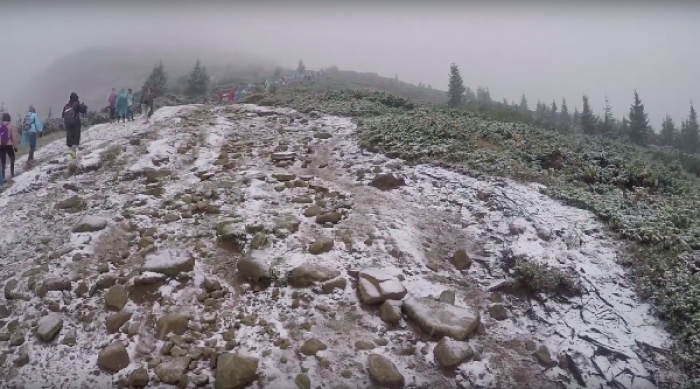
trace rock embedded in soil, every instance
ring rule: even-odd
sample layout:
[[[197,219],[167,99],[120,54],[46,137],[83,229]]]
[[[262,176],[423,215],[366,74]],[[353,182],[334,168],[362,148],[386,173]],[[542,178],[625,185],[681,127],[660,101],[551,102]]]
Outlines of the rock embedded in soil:
[[[313,338],[304,342],[300,349],[300,352],[305,355],[310,356],[316,355],[320,351],[327,350],[327,345],[318,339]]]
[[[129,376],[128,382],[131,387],[136,388],[143,388],[147,386],[150,380],[148,372],[145,368],[138,368],[133,370]]]
[[[180,313],[169,313],[160,317],[156,323],[156,329],[155,334],[157,339],[161,340],[165,340],[167,335],[171,333],[178,335],[183,335],[188,330],[189,324],[189,317]]]
[[[272,177],[276,180],[281,182],[292,181],[296,179],[296,175],[292,173],[275,173],[277,174],[272,174]]]
[[[465,340],[469,334],[476,330],[480,323],[480,316],[478,310],[468,307],[461,307],[440,302],[432,299],[414,297],[410,296],[403,300],[403,309],[404,313],[429,335],[438,337],[447,336],[456,340]]]
[[[493,304],[495,305],[491,305],[488,309],[489,315],[494,319],[498,321],[500,321],[504,320],[508,318],[508,314],[506,309],[503,305],[499,304]]]
[[[225,220],[217,225],[217,235],[220,240],[224,242],[233,243],[240,246],[244,246],[247,241],[247,232],[245,227],[234,221],[229,220]]]
[[[464,270],[469,268],[472,264],[472,260],[464,249],[459,249],[452,255],[451,261],[457,270]]]
[[[253,357],[228,353],[219,355],[216,359],[215,389],[241,389],[252,383],[257,379],[258,359]]]
[[[162,362],[155,367],[154,372],[161,382],[169,384],[176,384],[181,380],[181,376],[185,374],[191,361],[189,357],[176,357]]]
[[[305,263],[293,269],[291,272],[290,284],[295,287],[308,287],[312,286],[318,282],[322,282],[330,280],[340,276],[340,272],[318,264]]]
[[[344,277],[338,277],[328,281],[322,284],[321,289],[324,294],[328,294],[333,293],[336,288],[342,291],[346,289],[347,281]]]
[[[112,334],[117,333],[122,326],[131,319],[133,313],[122,309],[122,310],[106,317],[105,324],[106,330],[108,334]]]
[[[402,300],[407,293],[407,291],[403,285],[397,278],[390,275],[380,269],[375,268],[371,268],[360,271],[358,275],[358,288],[363,304],[376,304],[381,303],[387,300]]]
[[[322,254],[328,252],[333,248],[334,244],[334,240],[330,238],[326,237],[320,237],[310,244],[308,249],[309,253],[316,255]]]
[[[194,269],[195,261],[194,256],[183,251],[170,249],[163,249],[147,255],[145,262],[142,267],[142,270],[152,272],[164,274],[171,277],[174,277],[184,272],[189,272]]]
[[[117,310],[121,310],[127,304],[128,300],[128,293],[126,289],[123,285],[117,284],[111,287],[106,294],[104,300],[107,307]]]
[[[71,291],[71,283],[69,279],[64,277],[50,277],[43,281],[42,285],[45,286],[47,291]]]
[[[55,204],[54,208],[58,210],[63,210],[69,213],[75,213],[80,211],[86,208],[87,202],[83,199],[76,195],[74,195],[61,201]]]
[[[130,357],[124,345],[119,341],[115,341],[106,347],[98,354],[97,365],[101,368],[115,372],[119,371],[127,367],[130,363]]]
[[[298,389],[309,389],[311,388],[311,384],[309,376],[305,373],[299,373],[295,378],[295,383]]]
[[[369,354],[367,361],[367,368],[369,376],[376,385],[382,388],[399,388],[404,386],[404,377],[390,360],[383,356],[378,354]]]
[[[63,319],[56,314],[49,314],[39,319],[36,332],[38,338],[43,341],[47,342],[52,340],[59,332],[63,325]]]
[[[267,280],[272,278],[272,272],[269,260],[255,253],[249,253],[249,254],[239,259],[237,265],[239,276],[245,280],[256,282]]]
[[[304,210],[303,215],[306,217],[315,217],[319,215],[323,210],[322,208],[316,205],[312,205],[310,206]]]
[[[108,223],[107,219],[101,217],[90,215],[86,215],[73,227],[72,232],[76,233],[91,232],[96,232],[105,229]]]
[[[447,337],[443,337],[434,348],[433,353],[436,361],[443,367],[450,367],[455,366],[474,356],[474,351],[467,342],[454,340]]]
[[[549,367],[552,366],[553,362],[549,351],[545,346],[540,346],[533,354],[533,356],[541,365],[545,367]]]
[[[400,187],[406,185],[404,177],[397,177],[392,174],[378,174],[370,183],[369,185],[383,191],[387,191],[395,189]]]
[[[380,318],[387,323],[394,325],[398,323],[401,319],[401,310],[402,302],[394,300],[386,300],[381,304],[379,311]]]
[[[328,213],[320,214],[316,216],[315,222],[318,224],[325,224],[327,223],[336,224],[341,220],[342,216],[340,213],[336,212],[330,212]]]
[[[329,139],[333,136],[330,133],[322,131],[319,131],[314,133],[314,138],[324,140]]]

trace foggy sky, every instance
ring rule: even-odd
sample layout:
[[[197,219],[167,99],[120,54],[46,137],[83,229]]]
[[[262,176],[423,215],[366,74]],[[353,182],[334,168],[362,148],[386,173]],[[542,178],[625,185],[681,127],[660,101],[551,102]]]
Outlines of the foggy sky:
[[[118,2],[93,1],[89,6],[82,1],[26,2],[5,0],[0,5],[4,31],[8,31],[0,41],[4,59],[0,71],[0,99],[12,102],[12,95],[54,60],[89,46],[118,42],[162,43],[174,46],[193,43],[246,52],[273,59],[293,68],[301,58],[311,70],[334,65],[346,70],[369,71],[415,83],[422,82],[445,90],[450,62],[458,63],[466,84],[473,89],[481,85],[489,88],[493,99],[519,100],[524,92],[532,110],[538,99],[548,103],[566,97],[570,111],[581,106],[581,95],[587,94],[596,113],[601,113],[606,94],[617,118],[627,114],[636,87],[656,130],[667,112],[678,123],[687,116],[691,99],[700,104],[699,78],[700,56],[696,41],[700,33],[700,8],[670,4],[664,6],[632,5],[559,6],[546,2],[517,6],[503,3],[497,6],[455,6],[437,1],[428,6],[402,5],[399,1],[382,3],[360,2],[351,7],[329,6],[318,2],[286,7],[274,2],[227,5],[213,1],[183,3],[178,1]]]

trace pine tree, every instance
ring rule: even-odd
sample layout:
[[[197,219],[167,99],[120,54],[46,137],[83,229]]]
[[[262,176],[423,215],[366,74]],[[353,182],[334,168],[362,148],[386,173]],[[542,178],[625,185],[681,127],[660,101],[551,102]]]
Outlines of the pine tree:
[[[554,124],[558,122],[558,108],[556,103],[553,99],[549,112],[549,119],[552,124]]]
[[[565,98],[562,98],[562,103],[560,109],[560,115],[559,113],[560,122],[566,125],[572,124],[571,123],[571,118]]]
[[[648,120],[648,116],[644,110],[644,106],[641,101],[636,90],[635,89],[634,98],[634,103],[631,105],[629,115],[629,134],[632,141],[638,144],[646,144],[649,125]]]
[[[538,101],[536,107],[535,114],[535,118],[540,121],[545,119],[547,115],[547,108],[545,104]]]
[[[53,115],[52,114],[52,109],[49,105],[47,115],[47,119],[51,119]]]
[[[476,94],[468,87],[467,87],[465,92],[464,99],[465,103],[472,102],[476,101]]]
[[[691,102],[690,113],[681,132],[682,146],[683,151],[693,154],[700,151],[700,128],[696,111],[695,111]]]
[[[299,74],[301,74],[305,72],[306,71],[306,67],[304,63],[300,60],[297,67],[296,72]]]
[[[209,89],[210,77],[207,72],[206,67],[202,65],[200,60],[197,59],[195,66],[189,76],[185,93],[189,97],[200,97],[206,95]]]
[[[620,132],[622,135],[629,136],[629,123],[627,118],[623,118],[620,127]]]
[[[678,139],[678,131],[672,118],[667,114],[665,118],[662,123],[660,135],[660,141],[662,145],[666,146],[670,146],[675,145]]]
[[[457,107],[462,105],[464,101],[465,89],[463,81],[458,68],[456,64],[452,63],[450,67],[449,79],[448,86],[448,107]]]
[[[582,129],[584,133],[590,135],[595,134],[596,126],[596,119],[591,110],[588,97],[585,94],[583,97],[583,108],[580,119]]]
[[[153,69],[151,74],[145,82],[142,88],[142,92],[150,88],[153,90],[156,96],[160,96],[164,95],[167,90],[168,77],[164,69],[162,62],[159,62]]]
[[[525,113],[529,111],[528,104],[527,100],[525,95],[523,94],[521,97],[519,108],[521,112]]]
[[[581,115],[577,107],[575,107],[574,113],[572,119],[574,125],[580,125],[581,123]]]
[[[482,103],[491,103],[492,101],[489,89],[487,88],[478,87],[476,93],[476,100]]]
[[[608,133],[613,132],[615,120],[613,116],[612,109],[609,103],[607,96],[605,98],[605,103],[604,112],[602,120],[601,129],[603,133]]]

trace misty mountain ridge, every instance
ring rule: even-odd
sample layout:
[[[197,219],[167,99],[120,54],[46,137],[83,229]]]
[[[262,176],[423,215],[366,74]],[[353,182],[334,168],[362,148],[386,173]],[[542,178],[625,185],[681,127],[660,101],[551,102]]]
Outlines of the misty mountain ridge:
[[[169,77],[169,84],[173,85],[179,77],[187,75],[192,69],[198,57],[214,80],[235,71],[247,71],[258,68],[272,71],[278,64],[274,61],[238,52],[192,47],[168,47],[141,45],[111,45],[87,48],[67,55],[48,65],[43,72],[30,80],[20,91],[4,101],[7,109],[14,115],[19,107],[25,113],[29,104],[34,104],[40,116],[46,117],[50,106],[54,115],[65,104],[71,92],[76,92],[91,110],[99,110],[106,106],[106,99],[112,88],[132,88],[135,92],[140,89],[155,65],[161,60]]]

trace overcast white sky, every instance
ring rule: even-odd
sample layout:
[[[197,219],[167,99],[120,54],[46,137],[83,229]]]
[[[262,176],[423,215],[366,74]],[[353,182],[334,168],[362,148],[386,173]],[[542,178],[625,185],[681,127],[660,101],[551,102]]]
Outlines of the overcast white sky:
[[[651,7],[646,5],[606,6],[602,2],[586,7],[559,6],[545,2],[534,2],[526,6],[454,6],[446,2],[429,2],[430,6],[402,5],[399,1],[376,4],[361,2],[351,8],[307,3],[292,7],[269,3],[227,5],[212,1],[192,1],[188,5],[174,1],[120,2],[38,2],[4,0],[0,5],[5,34],[0,43],[4,59],[0,72],[0,99],[11,100],[10,94],[59,57],[92,45],[120,41],[183,44],[196,43],[244,51],[272,58],[293,67],[300,58],[312,69],[334,65],[344,69],[375,72],[415,83],[421,82],[445,89],[450,62],[458,63],[466,84],[474,88],[480,85],[489,87],[493,98],[519,101],[521,94],[525,92],[532,108],[538,99],[548,102],[566,97],[570,108],[581,105],[581,94],[588,94],[596,111],[601,111],[606,93],[617,117],[627,113],[636,87],[656,128],[667,112],[677,121],[687,115],[691,98],[700,104],[699,80],[700,52],[697,40],[700,35],[700,8],[675,4]]]

